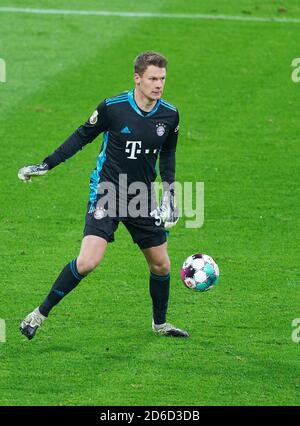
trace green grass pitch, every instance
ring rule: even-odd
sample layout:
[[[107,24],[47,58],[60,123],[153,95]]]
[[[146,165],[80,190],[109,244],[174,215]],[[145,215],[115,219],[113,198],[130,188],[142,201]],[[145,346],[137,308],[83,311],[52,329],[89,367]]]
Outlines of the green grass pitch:
[[[7,83],[0,83],[1,189],[1,248],[0,317],[6,321],[6,342],[0,343],[0,405],[298,405],[300,384],[299,344],[292,342],[292,319],[300,317],[299,220],[299,107],[300,85],[291,81],[291,61],[299,56],[299,23],[287,23],[223,20],[45,15],[0,13],[0,55],[7,63]],[[200,229],[185,229],[183,219],[170,234],[169,251],[172,264],[172,278],[169,320],[189,330],[191,338],[184,341],[157,337],[151,332],[151,307],[146,263],[124,228],[120,227],[114,244],[109,246],[102,264],[54,310],[49,319],[30,343],[18,331],[20,320],[41,302],[63,266],[78,254],[89,190],[89,176],[95,164],[102,140],[98,138],[69,161],[31,184],[24,185],[17,178],[17,170],[24,165],[40,161],[53,150],[90,115],[99,101],[133,87],[132,61],[139,52],[151,49],[158,50],[169,58],[169,69],[164,98],[178,106],[182,118],[177,160],[177,180],[205,183],[205,223]],[[254,17],[300,18],[299,1],[252,0],[168,1],[89,1],[15,1],[2,0],[1,6],[6,6],[170,13],[200,13]],[[187,290],[180,282],[179,271],[184,258],[195,252],[204,252],[216,258],[221,272],[220,283],[210,292],[199,294]]]

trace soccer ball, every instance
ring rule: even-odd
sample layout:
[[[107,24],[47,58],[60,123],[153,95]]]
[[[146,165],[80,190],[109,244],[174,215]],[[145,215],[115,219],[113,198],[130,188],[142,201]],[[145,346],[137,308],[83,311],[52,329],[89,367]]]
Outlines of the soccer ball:
[[[205,254],[196,253],[190,256],[185,260],[181,269],[180,275],[183,282],[186,287],[193,290],[202,292],[211,289],[218,281],[219,274],[219,270],[218,266],[214,260],[209,256]]]

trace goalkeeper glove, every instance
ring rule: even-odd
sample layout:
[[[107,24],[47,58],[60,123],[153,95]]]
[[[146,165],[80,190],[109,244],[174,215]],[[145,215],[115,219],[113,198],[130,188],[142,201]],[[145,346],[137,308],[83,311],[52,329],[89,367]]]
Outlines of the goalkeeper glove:
[[[175,226],[179,219],[179,215],[175,200],[175,196],[174,191],[166,191],[164,194],[159,207],[149,214],[157,220],[156,225],[160,225],[162,221],[167,229]]]
[[[44,163],[33,165],[22,167],[18,172],[18,178],[24,182],[28,182],[31,181],[31,176],[40,176],[45,174],[48,172],[49,168],[48,164]]]

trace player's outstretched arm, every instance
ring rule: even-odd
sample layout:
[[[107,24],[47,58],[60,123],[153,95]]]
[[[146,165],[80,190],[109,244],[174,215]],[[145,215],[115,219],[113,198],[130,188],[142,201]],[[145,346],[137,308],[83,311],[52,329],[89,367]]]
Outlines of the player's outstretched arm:
[[[92,142],[99,134],[108,128],[108,122],[106,114],[106,106],[105,101],[99,105],[90,118],[71,135],[67,138],[65,142],[61,145],[50,155],[44,159],[42,163],[23,167],[18,171],[18,178],[24,182],[30,181],[32,176],[40,176],[46,174],[47,172],[74,155],[87,144]]]
[[[48,164],[44,163],[39,163],[41,164],[37,164],[23,167],[18,172],[18,178],[24,182],[28,182],[31,181],[31,177],[36,176],[41,176],[47,173],[49,169],[49,168]]]

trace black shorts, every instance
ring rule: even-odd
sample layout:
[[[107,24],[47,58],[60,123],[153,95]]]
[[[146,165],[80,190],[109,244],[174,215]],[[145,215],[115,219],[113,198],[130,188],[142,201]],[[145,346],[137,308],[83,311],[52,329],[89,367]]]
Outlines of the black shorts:
[[[93,211],[89,212],[92,204],[88,203],[87,211],[85,221],[84,236],[91,235],[102,237],[108,242],[114,242],[114,234],[117,229],[120,222],[122,222],[129,232],[132,238],[133,242],[137,244],[142,249],[158,246],[166,242],[166,238],[168,233],[165,229],[163,224],[159,225],[156,224],[156,219],[151,217],[141,217],[133,218],[129,217],[123,218],[117,218],[106,216],[102,218],[96,218]]]

